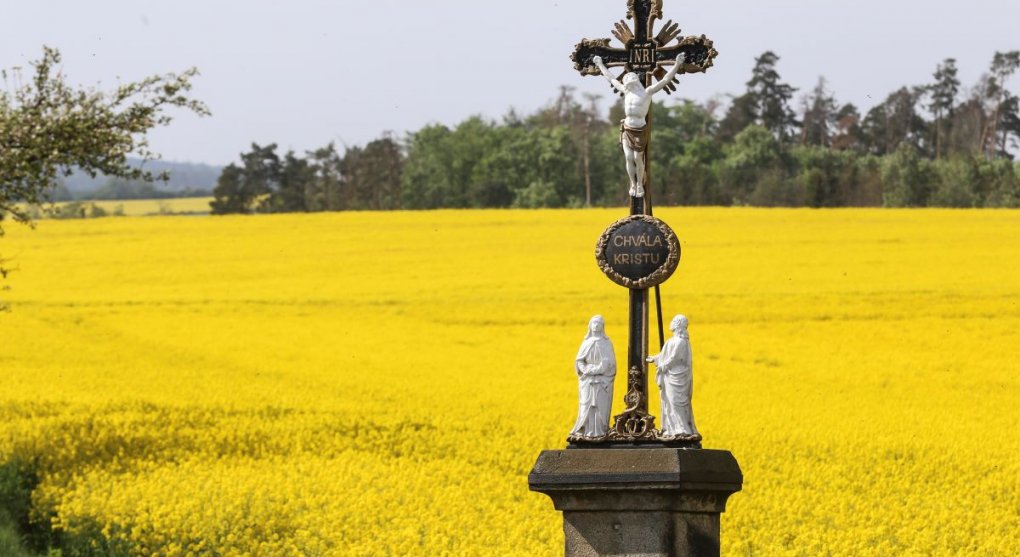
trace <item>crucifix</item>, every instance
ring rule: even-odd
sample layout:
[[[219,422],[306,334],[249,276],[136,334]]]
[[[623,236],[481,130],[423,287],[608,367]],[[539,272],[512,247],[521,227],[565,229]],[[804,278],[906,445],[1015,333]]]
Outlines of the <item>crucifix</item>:
[[[594,39],[582,39],[571,56],[575,68],[583,75],[602,75],[607,78],[616,92],[624,97],[626,118],[622,124],[621,135],[631,181],[630,195],[634,206],[645,196],[644,187],[649,181],[647,150],[650,139],[650,126],[647,120],[651,106],[651,97],[663,89],[669,94],[676,90],[678,73],[704,72],[712,66],[718,53],[713,47],[713,43],[703,35],[699,37],[681,37],[679,26],[670,20],[653,36],[655,20],[662,18],[662,0],[628,0],[628,18],[634,21],[633,31],[624,19],[618,22],[612,34],[623,44],[623,48],[612,47],[610,38]],[[650,201],[645,199],[645,207],[634,210],[634,214],[650,212]],[[623,73],[617,78],[611,75],[609,68],[624,67]],[[668,65],[673,65],[669,72],[664,67]]]
[[[743,476],[731,452],[702,448],[692,409],[693,381],[692,354],[687,316],[678,313],[669,324],[673,337],[664,342],[659,304],[660,348],[655,355],[648,355],[649,291],[668,280],[678,268],[681,246],[677,235],[663,220],[653,216],[648,161],[651,97],[661,91],[675,91],[677,74],[707,71],[717,54],[707,37],[681,37],[678,26],[668,21],[657,34],[653,24],[662,17],[662,0],[627,0],[629,24],[621,19],[613,33],[623,48],[610,46],[610,38],[581,41],[571,57],[581,75],[603,75],[623,98],[625,117],[620,137],[631,183],[630,214],[609,225],[597,240],[594,256],[599,269],[615,284],[628,289],[630,302],[626,367],[618,361],[627,381],[624,409],[610,426],[618,359],[603,316],[592,317],[573,363],[578,380],[578,412],[565,449],[543,451],[528,477],[529,489],[549,495],[563,519],[565,557],[597,557],[651,555],[682,557],[720,557],[719,523],[727,498],[742,488]],[[661,395],[661,430],[648,410],[648,366],[655,363],[655,381]]]
[[[664,341],[659,284],[674,271],[679,259],[679,244],[670,228],[652,216],[650,157],[652,96],[661,91],[671,94],[678,86],[677,74],[705,72],[712,66],[718,53],[705,35],[682,37],[679,26],[669,20],[655,33],[655,21],[662,19],[662,0],[628,0],[627,18],[632,21],[633,29],[624,19],[616,23],[612,34],[622,44],[623,48],[611,46],[612,38],[584,39],[576,46],[571,59],[582,76],[603,75],[623,98],[626,118],[621,124],[621,146],[626,158],[630,185],[630,218],[622,220],[605,232],[595,253],[603,270],[614,282],[629,287],[629,311],[626,410],[615,418],[615,423],[601,442],[672,442],[698,446],[700,435],[673,439],[655,428],[655,418],[648,413],[648,331],[649,287],[654,286],[656,293],[660,348]],[[615,253],[617,267],[607,255],[614,250],[613,242],[626,242],[627,234],[660,238],[671,247],[662,253],[661,266],[645,268],[649,276],[629,275],[625,267],[634,255]],[[619,75],[612,74],[612,68],[623,68]],[[583,438],[571,438],[572,442],[591,441]],[[637,255],[648,258],[653,254],[643,253]]]

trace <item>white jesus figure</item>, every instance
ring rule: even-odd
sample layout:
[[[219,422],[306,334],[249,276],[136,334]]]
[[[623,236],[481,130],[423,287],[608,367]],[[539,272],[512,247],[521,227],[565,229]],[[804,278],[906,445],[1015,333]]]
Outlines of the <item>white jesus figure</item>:
[[[692,356],[688,332],[688,319],[683,315],[678,315],[670,322],[670,329],[675,335],[663,344],[660,354],[648,357],[647,362],[657,364],[657,383],[660,390],[663,427],[661,432],[665,436],[699,436],[694,421],[691,403],[692,393]]]
[[[571,433],[572,437],[595,439],[604,437],[608,432],[612,401],[613,386],[616,372],[616,359],[612,343],[605,333],[605,323],[602,315],[596,315],[590,319],[587,333],[580,347],[575,360],[575,370],[579,380],[579,401],[578,418]]]
[[[646,120],[654,95],[666,87],[673,80],[686,58],[682,52],[677,58],[673,66],[662,80],[648,88],[643,87],[637,74],[629,72],[623,76],[622,82],[612,77],[601,57],[597,56],[592,60],[603,75],[619,93],[624,94],[624,106],[625,118],[621,124],[621,141],[630,182],[629,194],[633,197],[640,198],[644,197],[645,167],[645,155],[649,139]]]

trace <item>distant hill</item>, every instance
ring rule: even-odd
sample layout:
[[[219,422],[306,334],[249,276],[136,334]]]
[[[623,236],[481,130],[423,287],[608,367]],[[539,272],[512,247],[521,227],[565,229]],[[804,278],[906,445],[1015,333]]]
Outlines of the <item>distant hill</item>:
[[[169,182],[155,182],[155,188],[169,194],[177,194],[187,191],[199,191],[208,192],[213,189],[223,167],[197,163],[186,163],[156,160],[144,162],[144,168],[155,173],[169,171]],[[92,192],[99,190],[110,183],[111,179],[105,176],[90,177],[84,173],[79,171],[69,176],[61,179],[63,185],[76,197],[80,198]],[[133,166],[142,166],[142,161],[138,159],[129,159],[129,163]]]

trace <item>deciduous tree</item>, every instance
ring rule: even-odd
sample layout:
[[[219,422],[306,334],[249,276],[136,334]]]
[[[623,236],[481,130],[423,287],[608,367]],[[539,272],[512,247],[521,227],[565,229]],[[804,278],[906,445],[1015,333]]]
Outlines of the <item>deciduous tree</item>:
[[[0,220],[5,214],[26,223],[31,219],[25,204],[44,203],[60,175],[69,175],[76,167],[94,177],[99,174],[131,180],[155,180],[161,176],[128,164],[127,156],[133,154],[149,160],[157,155],[150,150],[146,135],[152,128],[168,125],[173,119],[167,109],[179,108],[201,115],[210,113],[205,105],[190,96],[191,81],[198,71],[192,68],[180,74],[160,75],[121,85],[110,92],[69,85],[59,68],[61,56],[58,50],[45,46],[42,59],[32,63],[34,74],[22,84],[19,70],[0,70],[0,76],[8,87],[0,90]]]
[[[736,136],[749,126],[754,125],[758,117],[757,103],[755,97],[748,93],[732,98],[729,108],[718,127],[717,136],[720,142],[728,143],[734,140]]]
[[[838,150],[864,151],[865,147],[863,131],[861,125],[861,115],[857,107],[851,103],[846,103],[836,112],[833,136],[831,140],[831,148]]]

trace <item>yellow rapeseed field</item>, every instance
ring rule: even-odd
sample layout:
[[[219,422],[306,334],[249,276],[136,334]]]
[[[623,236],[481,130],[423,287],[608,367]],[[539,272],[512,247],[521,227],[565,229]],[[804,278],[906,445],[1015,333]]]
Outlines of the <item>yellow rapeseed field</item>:
[[[142,216],[174,213],[197,214],[208,214],[210,210],[210,202],[214,199],[210,197],[194,197],[192,198],[151,199],[127,200],[110,200],[82,201],[87,211],[94,205],[111,214],[122,216]],[[53,205],[58,208],[67,204],[69,202],[58,202]],[[45,218],[45,214],[40,211],[40,217]]]
[[[527,490],[526,475],[541,449],[563,447],[577,407],[572,360],[591,314],[602,313],[620,354],[626,342],[627,295],[598,272],[591,252],[597,237],[623,210],[360,213],[207,218],[157,217],[40,222],[36,230],[10,226],[0,249],[19,269],[8,281],[11,312],[0,314],[0,462],[32,462],[41,480],[33,495],[33,516],[64,533],[69,544],[111,554],[178,556],[562,555],[561,521],[546,497]],[[744,467],[745,483],[723,516],[724,555],[1019,555],[1020,538],[1020,211],[660,209],[682,240],[684,254],[678,274],[663,288],[666,314],[688,314],[695,357],[695,413],[708,447],[730,449]]]

